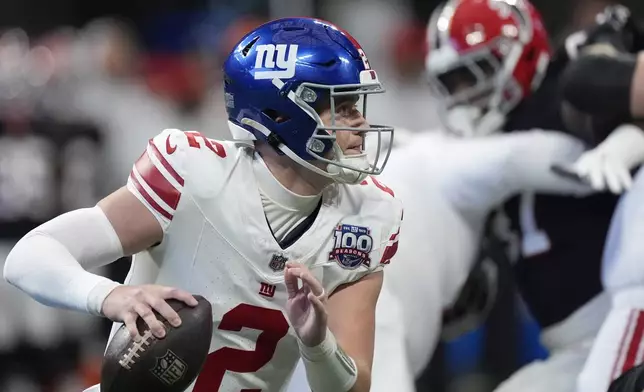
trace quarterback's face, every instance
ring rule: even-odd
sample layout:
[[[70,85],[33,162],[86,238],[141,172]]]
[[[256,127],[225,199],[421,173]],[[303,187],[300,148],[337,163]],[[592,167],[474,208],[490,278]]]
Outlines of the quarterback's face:
[[[348,96],[346,99],[336,99],[335,113],[332,113],[330,109],[323,110],[320,114],[320,118],[325,126],[331,126],[353,128],[365,128],[369,126],[359,109],[358,111],[357,99]],[[345,155],[354,155],[362,153],[364,141],[364,132],[358,131],[341,130],[336,132],[336,142]]]

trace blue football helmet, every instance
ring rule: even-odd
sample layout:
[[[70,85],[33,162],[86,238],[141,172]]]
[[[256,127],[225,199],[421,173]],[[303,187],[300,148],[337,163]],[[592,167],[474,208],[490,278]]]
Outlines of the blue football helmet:
[[[330,108],[332,115],[336,110],[336,100],[357,99],[358,110],[366,117],[366,95],[385,92],[358,42],[345,31],[326,21],[308,18],[285,18],[266,23],[245,36],[233,49],[223,66],[225,98],[229,121],[249,132],[258,140],[263,140],[296,162],[317,173],[343,183],[361,182],[368,175],[381,174],[389,156],[390,148],[381,152],[381,146],[393,145],[382,140],[385,133],[393,142],[393,127],[379,125],[357,128],[336,125],[335,115],[330,126],[324,125],[315,108]],[[359,131],[363,139],[361,154],[345,155],[336,142],[336,131]],[[375,132],[378,145],[374,159],[370,160],[365,151],[365,135]],[[324,162],[326,170],[312,164],[316,160]]]

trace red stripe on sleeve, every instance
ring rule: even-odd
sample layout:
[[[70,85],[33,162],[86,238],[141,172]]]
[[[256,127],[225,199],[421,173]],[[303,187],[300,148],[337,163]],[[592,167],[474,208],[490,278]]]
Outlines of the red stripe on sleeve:
[[[175,170],[161,153],[151,139],[149,143],[152,150],[156,157],[161,163],[163,166],[178,183],[182,186],[184,185],[184,180]]]
[[[632,337],[629,342],[628,349],[624,363],[622,369],[622,374],[639,364],[636,362],[640,346],[642,343],[642,338],[644,335],[644,312],[638,311],[635,326]]]
[[[149,203],[152,208],[167,219],[172,220],[172,214],[171,214],[165,210],[159,205],[154,200],[142,186],[133,174],[129,176],[137,190],[145,200]]]
[[[394,257],[397,252],[398,248],[398,238],[400,231],[399,227],[398,231],[390,236],[389,241],[393,241],[393,243],[387,246],[384,251],[381,259],[380,263],[385,265],[390,263],[392,258]]]
[[[142,156],[136,161],[135,166],[138,172],[147,185],[152,189],[155,194],[169,206],[173,209],[176,209],[181,195],[180,191],[172,185],[152,162],[147,152],[144,152]]]
[[[623,333],[620,342],[616,358],[613,366],[612,375],[613,380],[617,378],[621,375],[619,365],[623,353],[626,348],[626,340],[632,323],[636,314],[636,311],[631,311]]]

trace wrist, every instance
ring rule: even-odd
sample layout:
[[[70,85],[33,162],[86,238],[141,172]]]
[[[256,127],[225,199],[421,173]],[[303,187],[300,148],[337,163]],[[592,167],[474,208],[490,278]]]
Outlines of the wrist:
[[[298,340],[301,356],[306,369],[307,377],[312,391],[319,392],[342,392],[349,391],[357,381],[358,375],[358,369],[354,360],[346,354],[338,344],[331,331],[327,330],[326,337],[319,345],[311,347],[305,345]]]
[[[298,344],[300,352],[303,357],[312,361],[316,361],[324,358],[332,354],[337,348],[337,343],[334,336],[327,328],[325,335],[322,341],[318,345],[309,346],[299,339],[298,340]]]
[[[88,292],[87,299],[87,309],[90,314],[100,316],[104,316],[103,311],[103,305],[105,300],[113,290],[117,287],[122,285],[119,283],[103,277],[97,281],[92,289]]]

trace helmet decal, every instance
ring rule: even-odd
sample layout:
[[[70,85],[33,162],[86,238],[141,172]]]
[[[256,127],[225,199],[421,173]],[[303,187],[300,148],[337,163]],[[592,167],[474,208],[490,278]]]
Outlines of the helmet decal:
[[[265,79],[289,79],[295,76],[295,72],[298,48],[298,44],[285,45],[287,44],[264,44],[256,46],[257,55],[255,65],[254,79],[258,80]]]

